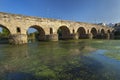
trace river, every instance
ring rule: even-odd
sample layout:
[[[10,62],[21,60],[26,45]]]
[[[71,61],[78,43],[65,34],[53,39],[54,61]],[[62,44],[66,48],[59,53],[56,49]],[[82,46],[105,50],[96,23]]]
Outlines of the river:
[[[4,44],[0,44],[0,80],[119,80],[120,78],[120,60],[117,59],[112,57],[107,57],[109,56],[105,55],[107,53],[114,54],[114,52],[119,52],[116,54],[119,54],[120,50],[120,44],[119,46],[120,41],[118,40],[71,40],[72,41],[68,41],[48,42],[38,42],[30,43],[23,45],[14,45]]]

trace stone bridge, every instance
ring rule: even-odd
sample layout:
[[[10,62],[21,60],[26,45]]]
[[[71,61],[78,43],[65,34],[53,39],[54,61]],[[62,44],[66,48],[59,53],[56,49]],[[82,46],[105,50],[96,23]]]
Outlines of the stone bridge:
[[[39,40],[46,41],[58,41],[60,39],[64,40],[71,39],[88,39],[86,38],[94,39],[92,38],[99,39],[108,39],[112,38],[113,30],[114,29],[106,26],[103,26],[99,25],[86,23],[80,22],[76,22],[63,20],[59,20],[46,18],[33,17],[29,16],[19,15],[6,13],[0,12],[0,27],[6,28],[10,33],[9,40],[10,43],[17,44],[23,44],[28,42],[27,35],[27,30],[30,28],[34,28],[38,30],[39,34]]]

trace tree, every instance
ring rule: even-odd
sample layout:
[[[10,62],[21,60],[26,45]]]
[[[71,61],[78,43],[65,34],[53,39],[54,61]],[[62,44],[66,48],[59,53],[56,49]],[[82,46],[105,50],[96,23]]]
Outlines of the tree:
[[[8,36],[10,32],[6,29],[4,27],[2,30],[2,35],[4,36]]]

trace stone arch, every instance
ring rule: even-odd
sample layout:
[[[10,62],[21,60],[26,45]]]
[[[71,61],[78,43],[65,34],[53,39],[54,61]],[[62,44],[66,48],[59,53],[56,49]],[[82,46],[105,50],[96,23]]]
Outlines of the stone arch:
[[[79,27],[77,31],[77,36],[78,34],[79,39],[83,39],[87,37],[86,33],[86,29],[85,31],[84,27]]]
[[[57,31],[58,35],[58,39],[61,40],[65,40],[70,39],[70,31],[68,27],[66,26],[60,26]]]
[[[101,33],[101,31],[102,30],[98,29],[98,33]]]
[[[5,26],[0,24],[1,29],[4,29],[2,34],[1,32],[0,35],[0,44],[8,44],[9,42],[9,38],[11,33],[9,29]]]
[[[106,30],[108,31],[106,32],[110,34],[111,33],[110,30]]]
[[[105,34],[105,30],[103,29],[101,29],[101,34],[104,35]]]
[[[93,38],[97,38],[97,29],[93,27],[94,28],[91,28],[92,39]]]
[[[101,38],[104,39],[106,38],[106,34],[104,29],[101,29]]]
[[[10,30],[5,26],[1,24],[0,23],[0,27],[6,29],[9,33],[10,34],[11,34]]]
[[[113,30],[112,32],[114,35],[115,39],[120,39],[120,36],[119,38],[120,34],[120,31],[118,30]]]
[[[31,26],[27,29],[32,28],[33,28],[37,30],[39,32],[34,36],[40,41],[44,41],[45,39],[45,30],[41,27],[37,25],[33,25]]]

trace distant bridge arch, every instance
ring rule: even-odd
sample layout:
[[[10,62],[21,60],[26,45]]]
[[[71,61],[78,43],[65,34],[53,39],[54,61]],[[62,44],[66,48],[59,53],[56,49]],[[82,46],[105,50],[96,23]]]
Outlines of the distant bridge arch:
[[[101,29],[101,34],[104,35],[105,34],[105,30],[103,29]]]
[[[34,25],[30,26],[27,30],[27,32],[29,28],[33,28],[37,30],[38,32],[37,36],[35,37],[37,37],[39,41],[44,41],[45,39],[45,30],[41,27],[37,25]]]
[[[87,33],[84,27],[79,27],[77,31],[77,32],[79,39],[82,39],[87,38],[87,34],[86,36]]]
[[[58,38],[64,40],[70,39],[70,29],[66,26],[60,26],[57,31],[58,35]]]
[[[110,34],[112,32],[110,30],[106,30],[108,31],[106,32]]]
[[[97,29],[93,27],[92,29],[91,27],[91,32],[93,37],[91,38],[96,38],[98,33]]]

